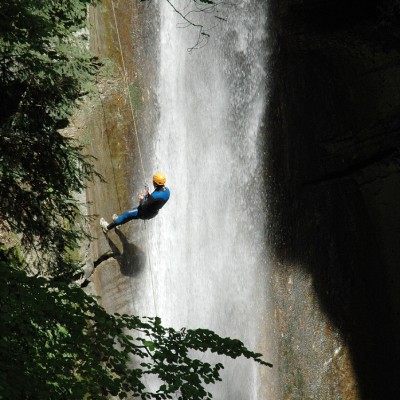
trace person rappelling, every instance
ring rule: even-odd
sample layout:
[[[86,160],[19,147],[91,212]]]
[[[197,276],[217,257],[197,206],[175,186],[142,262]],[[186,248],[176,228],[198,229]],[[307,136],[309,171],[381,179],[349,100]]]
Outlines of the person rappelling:
[[[169,199],[170,195],[170,190],[165,186],[166,180],[166,176],[162,173],[158,172],[153,175],[153,185],[155,190],[150,194],[147,188],[145,195],[139,195],[139,205],[133,209],[125,212],[118,217],[115,213],[113,217],[113,222],[109,224],[104,218],[100,218],[100,225],[105,233],[112,229],[124,224],[130,220],[139,219],[145,220],[154,218]]]

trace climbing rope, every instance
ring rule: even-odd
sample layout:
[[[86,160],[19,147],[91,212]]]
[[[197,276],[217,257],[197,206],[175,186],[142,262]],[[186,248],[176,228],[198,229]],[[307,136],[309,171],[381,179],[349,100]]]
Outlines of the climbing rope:
[[[115,8],[113,0],[111,2],[114,20],[118,41],[122,64],[123,70],[123,78],[125,85],[125,89],[127,93],[130,107],[134,130],[138,148],[140,159],[144,182],[146,193],[147,193],[149,188],[146,179],[143,160],[140,145],[136,122],[133,108],[131,96],[128,83],[128,76],[123,53],[116,15]],[[151,281],[153,300],[155,315],[157,315],[157,309],[156,302],[155,289],[153,279],[152,267],[149,253],[148,244],[147,247],[147,255],[149,266]],[[144,220],[145,234],[147,241],[147,245],[149,242],[149,238],[145,221]]]
[[[150,247],[146,246],[147,252],[147,256],[150,268],[149,267],[151,282],[153,299],[153,303],[155,312],[156,317],[157,315],[157,307],[155,297],[156,299],[155,292],[155,285],[154,285],[152,269],[150,256],[149,252],[149,248]],[[149,240],[149,236],[147,232],[146,220],[143,220],[147,239],[147,241]]]
[[[114,2],[111,0],[112,9],[113,13],[114,20],[118,41],[121,58],[123,70],[123,78],[125,85],[125,89],[127,92],[131,113],[134,129],[134,131],[137,143],[140,159],[143,176],[144,182],[146,188],[148,187],[145,173],[143,160],[141,151],[139,138],[136,123],[132,102],[127,76],[127,71],[125,63],[119,31],[118,26],[115,10]]]

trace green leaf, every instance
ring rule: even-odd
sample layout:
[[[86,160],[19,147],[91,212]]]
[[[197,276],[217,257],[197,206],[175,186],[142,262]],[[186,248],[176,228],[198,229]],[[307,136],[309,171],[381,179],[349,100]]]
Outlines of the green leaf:
[[[144,340],[143,343],[148,349],[152,351],[156,348],[156,344],[154,342],[146,340]]]

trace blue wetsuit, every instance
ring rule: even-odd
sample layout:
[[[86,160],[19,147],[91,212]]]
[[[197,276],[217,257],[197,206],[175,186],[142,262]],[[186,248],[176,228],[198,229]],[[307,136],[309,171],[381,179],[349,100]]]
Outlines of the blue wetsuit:
[[[107,228],[110,229],[114,228],[127,222],[134,219],[142,219],[144,220],[153,218],[157,215],[159,211],[165,204],[168,200],[170,196],[170,192],[168,188],[164,186],[157,188],[150,194],[145,197],[140,203],[138,207],[131,210],[125,212],[116,218],[113,223],[109,224]]]

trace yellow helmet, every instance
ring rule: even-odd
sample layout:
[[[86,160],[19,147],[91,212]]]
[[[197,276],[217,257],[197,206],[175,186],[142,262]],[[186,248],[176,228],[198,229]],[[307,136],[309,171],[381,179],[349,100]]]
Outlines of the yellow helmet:
[[[156,185],[161,186],[163,186],[166,182],[166,177],[163,173],[159,172],[156,172],[153,177],[153,181]]]

